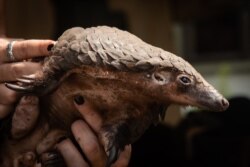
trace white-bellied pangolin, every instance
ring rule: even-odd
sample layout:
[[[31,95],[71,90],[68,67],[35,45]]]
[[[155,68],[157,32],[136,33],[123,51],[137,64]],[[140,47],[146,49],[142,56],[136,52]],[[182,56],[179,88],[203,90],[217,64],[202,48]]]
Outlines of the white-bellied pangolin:
[[[42,70],[37,73],[19,78],[17,84],[7,83],[6,86],[14,90],[28,94],[36,95],[40,97],[42,111],[40,116],[44,123],[48,124],[49,129],[60,129],[64,131],[69,131],[71,123],[80,116],[73,104],[73,99],[78,96],[82,96],[91,103],[103,120],[103,124],[102,129],[99,133],[100,139],[103,143],[108,156],[107,166],[113,163],[124,146],[133,142],[144,133],[151,123],[158,121],[160,116],[164,113],[163,108],[166,109],[170,104],[175,103],[183,105],[190,105],[213,110],[225,110],[229,105],[227,100],[220,94],[207,82],[203,78],[190,64],[178,56],[146,43],[137,37],[125,31],[105,26],[101,26],[84,29],[79,27],[72,28],[64,32],[51,51],[51,56],[45,59]],[[34,154],[39,154],[44,151],[39,151]]]

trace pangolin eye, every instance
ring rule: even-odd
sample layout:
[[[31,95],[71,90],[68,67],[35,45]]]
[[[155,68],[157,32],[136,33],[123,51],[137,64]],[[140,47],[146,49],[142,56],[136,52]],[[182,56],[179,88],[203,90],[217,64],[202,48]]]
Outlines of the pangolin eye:
[[[182,76],[181,75],[180,80],[184,85],[187,85],[191,83],[191,81],[188,77],[184,76]]]

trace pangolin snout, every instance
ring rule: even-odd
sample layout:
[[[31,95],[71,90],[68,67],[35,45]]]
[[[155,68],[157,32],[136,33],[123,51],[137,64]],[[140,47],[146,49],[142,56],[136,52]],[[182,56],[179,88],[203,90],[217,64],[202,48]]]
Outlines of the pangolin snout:
[[[221,95],[216,93],[217,94],[211,93],[209,94],[207,94],[207,96],[202,97],[198,99],[198,103],[200,103],[197,105],[201,104],[200,107],[208,110],[215,111],[224,111],[229,107],[229,103],[228,100]]]
[[[229,107],[229,103],[227,99],[223,98],[221,100],[221,108],[223,111],[227,109]]]
[[[229,106],[229,102],[223,97],[220,98],[216,100],[217,101],[212,102],[210,107],[212,108],[209,108],[215,111],[225,111]],[[215,109],[212,109],[213,108]]]

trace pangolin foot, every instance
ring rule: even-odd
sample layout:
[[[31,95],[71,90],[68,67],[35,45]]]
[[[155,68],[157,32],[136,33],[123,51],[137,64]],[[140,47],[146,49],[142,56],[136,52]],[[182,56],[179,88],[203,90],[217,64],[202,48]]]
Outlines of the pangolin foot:
[[[7,87],[18,92],[22,92],[29,93],[33,92],[36,78],[35,75],[25,75],[20,78],[15,79],[18,81],[15,83],[5,83],[6,87]]]
[[[16,83],[5,83],[6,87],[8,87],[8,88],[22,93],[35,95],[39,96],[44,95],[50,92],[58,85],[58,81],[56,80],[49,79],[45,80],[44,78],[37,78],[36,75],[25,75],[20,78],[18,78]]]

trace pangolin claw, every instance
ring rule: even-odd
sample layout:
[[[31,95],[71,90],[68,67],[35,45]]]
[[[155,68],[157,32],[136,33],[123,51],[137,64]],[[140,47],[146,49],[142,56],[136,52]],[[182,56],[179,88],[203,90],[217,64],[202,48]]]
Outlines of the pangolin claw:
[[[119,148],[113,145],[114,146],[111,146],[110,150],[109,148],[109,153],[106,165],[106,167],[109,167],[117,160],[119,152]]]
[[[33,90],[33,88],[31,87],[21,86],[17,84],[7,83],[5,83],[5,86],[10,89],[20,92],[27,92],[25,93],[30,92],[30,94]]]
[[[15,83],[5,83],[5,86],[9,88],[10,89],[20,92],[30,93],[34,90],[34,86],[33,86],[36,81],[35,79],[36,79],[35,75],[33,74],[31,75],[24,75],[21,77],[16,79],[17,82]]]
[[[17,81],[25,84],[30,84],[34,83],[34,80],[33,79],[19,78],[18,77]]]
[[[42,166],[45,167],[66,167],[66,165],[62,157],[59,153],[55,152],[50,152],[48,153],[43,153],[40,160],[41,160]]]
[[[35,78],[35,74],[30,74],[32,75],[23,75],[22,78],[25,79],[34,80]]]

